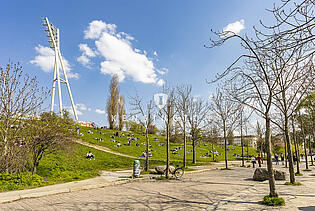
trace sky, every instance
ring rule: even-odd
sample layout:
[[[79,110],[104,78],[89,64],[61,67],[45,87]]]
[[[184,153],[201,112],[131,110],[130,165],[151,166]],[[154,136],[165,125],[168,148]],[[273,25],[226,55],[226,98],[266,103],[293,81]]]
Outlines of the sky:
[[[88,0],[47,1],[3,0],[1,4],[0,23],[1,29],[0,38],[0,66],[4,67],[8,62],[19,63],[23,66],[23,72],[31,76],[36,76],[41,86],[51,89],[53,77],[53,69],[54,53],[49,44],[42,25],[41,17],[47,17],[52,24],[60,30],[60,48],[75,104],[77,109],[79,121],[95,122],[98,126],[108,125],[105,109],[108,96],[111,76],[116,73],[119,77],[120,94],[125,96],[127,114],[130,109],[130,97],[138,95],[145,101],[152,99],[154,94],[161,92],[163,84],[174,87],[180,84],[192,84],[192,95],[207,99],[215,90],[216,84],[207,83],[217,73],[223,72],[237,57],[242,52],[238,40],[233,40],[220,47],[209,49],[203,46],[209,44],[209,38],[213,36],[211,29],[216,31],[229,30],[239,34],[246,34],[251,35],[253,25],[259,26],[259,20],[269,23],[272,19],[271,14],[265,9],[273,7],[274,0],[161,0],[157,1],[149,0]],[[72,108],[66,86],[62,85],[63,107],[67,109]],[[50,101],[49,95],[43,106],[43,110],[49,111]],[[54,110],[58,113],[58,102],[56,94]]]

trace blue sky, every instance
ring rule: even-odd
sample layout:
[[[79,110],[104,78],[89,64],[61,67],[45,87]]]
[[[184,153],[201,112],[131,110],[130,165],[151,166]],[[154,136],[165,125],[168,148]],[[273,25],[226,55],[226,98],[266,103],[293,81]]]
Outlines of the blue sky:
[[[230,41],[223,46],[212,49],[207,49],[203,47],[208,41],[211,34],[210,29],[221,30],[229,26],[241,33],[251,34],[253,24],[258,26],[260,18],[267,23],[271,20],[271,15],[264,9],[272,7],[274,1],[252,0],[167,0],[154,1],[142,0],[131,1],[123,0],[82,1],[78,0],[66,1],[38,1],[13,0],[1,2],[0,24],[1,28],[0,51],[0,66],[5,66],[9,60],[13,62],[20,62],[23,66],[23,71],[29,75],[36,76],[41,85],[51,89],[53,73],[50,69],[50,52],[40,17],[47,17],[54,25],[60,29],[60,44],[61,52],[67,63],[70,84],[75,103],[78,104],[79,120],[95,122],[99,125],[107,125],[106,115],[101,112],[105,109],[111,74],[118,73],[121,81],[120,86],[121,94],[125,95],[128,112],[128,96],[133,96],[136,92],[146,100],[161,90],[161,85],[165,82],[172,86],[183,83],[187,83],[193,85],[193,95],[206,98],[214,91],[215,85],[206,84],[206,79],[212,79],[217,72],[222,72],[237,56],[241,50],[238,41]],[[70,106],[67,90],[63,85],[62,93],[64,106]],[[45,103],[45,107],[49,108],[50,98]]]

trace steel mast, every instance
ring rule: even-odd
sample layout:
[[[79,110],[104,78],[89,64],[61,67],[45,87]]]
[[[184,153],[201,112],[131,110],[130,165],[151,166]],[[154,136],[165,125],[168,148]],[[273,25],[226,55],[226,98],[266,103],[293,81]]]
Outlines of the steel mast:
[[[45,18],[41,18],[44,29],[48,38],[48,42],[50,43],[50,49],[51,47],[54,51],[55,58],[54,59],[54,69],[53,80],[52,89],[51,108],[51,112],[53,112],[56,83],[57,82],[58,89],[59,103],[60,116],[63,117],[62,99],[61,92],[61,88],[60,83],[65,83],[67,87],[73,111],[74,116],[76,121],[78,120],[77,114],[75,106],[71,92],[69,83],[68,81],[66,72],[64,66],[64,62],[63,62],[60,50],[59,31],[59,29],[55,27],[52,23],[51,24],[46,16]],[[65,79],[60,78],[59,68],[59,64],[60,64]]]

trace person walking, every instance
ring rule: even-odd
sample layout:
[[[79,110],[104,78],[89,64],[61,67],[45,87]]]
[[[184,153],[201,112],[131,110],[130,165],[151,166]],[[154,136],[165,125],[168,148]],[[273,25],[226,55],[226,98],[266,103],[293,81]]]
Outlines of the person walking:
[[[257,160],[258,162],[260,168],[261,166],[262,161],[261,163],[262,159],[260,156],[260,155],[257,156]]]
[[[253,167],[254,168],[255,168],[256,160],[255,156],[253,155],[252,154],[251,160]]]
[[[279,157],[276,153],[275,156],[276,165],[279,165]]]
[[[284,164],[284,154],[282,152],[280,156],[282,164],[283,166]]]
[[[294,154],[293,157],[294,164],[295,166],[297,162],[297,158]]]

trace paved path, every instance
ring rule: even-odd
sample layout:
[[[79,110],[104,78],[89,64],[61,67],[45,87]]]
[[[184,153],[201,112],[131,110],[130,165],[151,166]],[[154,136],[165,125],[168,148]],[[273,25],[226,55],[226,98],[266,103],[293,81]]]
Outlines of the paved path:
[[[315,210],[315,167],[312,172],[304,172],[304,177],[297,177],[297,181],[302,182],[303,186],[285,186],[283,181],[277,181],[277,188],[279,193],[286,201],[286,206],[281,208],[272,208],[259,204],[264,195],[268,194],[268,182],[256,182],[251,179],[253,172],[253,168],[247,168],[233,167],[233,170],[220,170],[222,164],[219,164],[216,169],[213,165],[209,171],[209,167],[199,167],[201,172],[186,174],[182,180],[159,181],[153,180],[143,180],[119,185],[59,194],[36,198],[24,199],[9,203],[0,204],[0,210],[288,210],[303,210],[308,211]],[[131,174],[127,171],[121,171],[112,174],[121,175]],[[278,165],[277,167],[283,170],[287,170]]]
[[[114,151],[106,147],[99,145],[91,144],[87,142],[77,139],[73,140],[77,143],[81,144],[82,145],[86,146],[102,151],[113,154],[125,157],[127,157],[135,159],[140,159],[137,157],[125,154],[120,153],[116,151]]]

